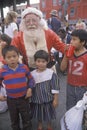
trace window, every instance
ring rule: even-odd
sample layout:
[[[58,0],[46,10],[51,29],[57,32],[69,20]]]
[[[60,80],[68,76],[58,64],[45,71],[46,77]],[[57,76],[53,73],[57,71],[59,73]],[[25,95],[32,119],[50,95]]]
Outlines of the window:
[[[58,16],[61,20],[62,14],[62,10],[59,10],[58,12]]]
[[[62,5],[63,1],[61,0],[59,0],[58,3],[60,5]]]
[[[70,16],[74,16],[75,12],[75,8],[71,8],[70,11]]]
[[[45,20],[46,16],[46,12],[43,12],[43,17]]]
[[[45,0],[42,0],[42,8],[45,8],[46,7],[46,3]]]
[[[57,6],[57,0],[53,0],[53,6]]]
[[[70,0],[70,4],[71,3],[75,2],[75,0]]]

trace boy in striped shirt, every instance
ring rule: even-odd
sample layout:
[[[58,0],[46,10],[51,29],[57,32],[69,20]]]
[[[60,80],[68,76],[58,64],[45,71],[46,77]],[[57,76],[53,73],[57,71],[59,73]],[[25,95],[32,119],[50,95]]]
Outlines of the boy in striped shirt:
[[[33,78],[27,66],[23,64],[18,63],[19,59],[19,53],[16,47],[12,46],[7,46],[3,48],[2,53],[3,56],[6,62],[6,66],[5,64],[1,70],[0,68],[0,82],[2,82],[3,81],[6,87],[7,97],[7,101],[8,107],[10,114],[11,122],[13,130],[21,130],[20,125],[19,114],[20,114],[22,119],[23,125],[23,130],[32,130],[32,128],[30,116],[29,100],[29,96],[30,98],[32,94],[32,88],[33,88],[35,83]]]

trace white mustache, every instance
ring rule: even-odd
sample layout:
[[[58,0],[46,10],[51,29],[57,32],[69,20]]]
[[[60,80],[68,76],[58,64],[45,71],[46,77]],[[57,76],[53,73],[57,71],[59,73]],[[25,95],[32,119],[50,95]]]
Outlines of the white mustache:
[[[29,24],[28,29],[35,29],[37,27],[34,25],[30,26]]]

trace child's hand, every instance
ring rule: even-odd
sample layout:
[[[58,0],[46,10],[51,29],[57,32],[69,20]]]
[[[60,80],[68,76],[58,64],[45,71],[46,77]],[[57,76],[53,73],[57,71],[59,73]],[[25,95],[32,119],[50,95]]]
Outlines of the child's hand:
[[[58,106],[58,101],[59,100],[55,99],[54,98],[53,103],[54,108]]]
[[[25,98],[25,99],[31,97],[32,95],[32,89],[30,88],[28,88],[27,91]]]
[[[54,108],[57,107],[58,103],[58,94],[54,94],[53,104]]]
[[[6,101],[7,99],[7,97],[0,95],[0,101]]]

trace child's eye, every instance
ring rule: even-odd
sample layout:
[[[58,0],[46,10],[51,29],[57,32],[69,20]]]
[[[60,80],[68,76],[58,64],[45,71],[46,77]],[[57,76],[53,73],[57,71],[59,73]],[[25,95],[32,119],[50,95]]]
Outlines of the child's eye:
[[[15,58],[16,56],[17,55],[12,56]]]
[[[12,57],[8,56],[7,59],[10,59]]]

